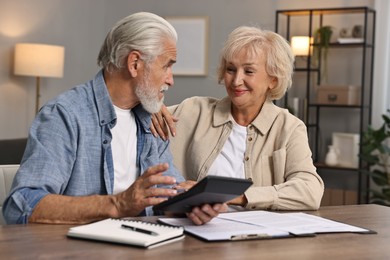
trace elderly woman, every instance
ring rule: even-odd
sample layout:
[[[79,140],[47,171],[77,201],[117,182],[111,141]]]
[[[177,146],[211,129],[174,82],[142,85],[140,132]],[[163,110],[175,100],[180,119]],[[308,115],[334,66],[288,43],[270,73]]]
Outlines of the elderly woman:
[[[280,99],[291,85],[294,59],[289,44],[279,35],[273,32],[251,27],[239,27],[230,34],[222,51],[218,78],[219,82],[223,81],[228,96],[220,100],[207,97],[193,97],[185,100],[180,104],[168,109],[178,119],[175,137],[171,138],[171,147],[174,157],[174,162],[186,179],[196,181],[208,175],[216,175],[252,179],[254,184],[242,195],[228,204],[239,205],[248,209],[299,210],[314,210],[319,208],[324,189],[324,185],[313,164],[307,136],[307,130],[304,123],[284,109],[278,107],[271,101]]]

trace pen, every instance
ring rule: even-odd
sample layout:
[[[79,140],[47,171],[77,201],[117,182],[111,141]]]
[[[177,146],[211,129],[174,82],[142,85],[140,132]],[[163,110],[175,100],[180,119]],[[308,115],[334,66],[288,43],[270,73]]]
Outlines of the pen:
[[[241,235],[235,235],[231,236],[231,240],[245,240],[258,239],[262,239],[271,238],[273,237],[267,234],[243,234]]]
[[[136,227],[131,226],[123,224],[120,226],[125,229],[129,229],[133,231],[142,233],[150,235],[157,236],[158,234],[158,233],[148,230],[143,229]]]

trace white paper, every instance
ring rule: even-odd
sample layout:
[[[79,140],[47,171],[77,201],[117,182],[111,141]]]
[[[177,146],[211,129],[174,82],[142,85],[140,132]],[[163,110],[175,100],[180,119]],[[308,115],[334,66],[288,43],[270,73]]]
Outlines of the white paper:
[[[220,218],[237,222],[242,222],[265,227],[277,229],[289,232],[296,235],[322,233],[345,232],[368,232],[369,230],[338,222],[304,213],[278,213],[263,211],[247,211],[243,212],[225,213],[219,215]]]
[[[232,221],[219,218],[215,218],[207,224],[199,226],[192,223],[190,219],[184,218],[162,218],[158,220],[169,225],[178,226],[184,226],[185,231],[202,238],[210,241],[219,240],[234,240],[235,238],[248,239],[255,238],[280,237],[289,236],[290,233],[276,229],[253,225],[245,223],[232,223]]]
[[[257,237],[262,238],[285,237],[291,235],[295,235],[299,236],[306,235],[314,235],[320,233],[355,232],[369,232],[369,230],[358,227],[303,213],[277,213],[266,211],[245,211],[239,212],[222,213],[207,224],[199,226],[195,225],[187,218],[160,218],[159,221],[171,225],[184,227],[185,231],[192,234],[210,241],[217,240],[230,240],[241,236],[243,240]]]

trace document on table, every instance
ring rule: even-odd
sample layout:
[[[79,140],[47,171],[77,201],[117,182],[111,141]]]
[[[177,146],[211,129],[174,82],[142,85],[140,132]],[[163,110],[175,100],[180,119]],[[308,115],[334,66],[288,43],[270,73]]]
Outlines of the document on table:
[[[286,231],[294,235],[300,235],[324,233],[353,232],[354,233],[369,233],[373,231],[362,228],[346,224],[316,216],[304,213],[277,213],[265,211],[242,211],[244,212],[224,213],[219,215],[220,218],[227,220],[252,224],[280,230]]]
[[[278,213],[266,211],[245,211],[241,212],[223,213],[207,224],[200,226],[194,225],[191,221],[186,218],[160,218],[159,221],[163,223],[175,226],[182,226],[186,232],[208,241],[249,239],[256,239],[275,238],[301,236],[314,236],[320,233],[338,233],[342,232],[365,233],[375,233],[375,232],[362,228],[319,217],[304,213]]]
[[[165,224],[176,226],[182,226],[186,232],[205,240],[210,241],[240,240],[249,239],[262,239],[269,238],[286,237],[291,236],[288,232],[281,230],[240,222],[233,223],[232,221],[217,217],[210,222],[204,225],[198,226],[193,224],[192,221],[187,218],[160,218],[159,221]]]

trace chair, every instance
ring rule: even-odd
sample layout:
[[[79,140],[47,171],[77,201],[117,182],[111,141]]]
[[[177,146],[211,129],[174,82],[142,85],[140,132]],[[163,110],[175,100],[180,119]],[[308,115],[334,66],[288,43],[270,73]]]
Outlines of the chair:
[[[10,191],[14,177],[19,167],[19,165],[15,164],[13,165],[0,165],[0,225],[4,225],[6,224],[2,213],[2,209],[3,203]]]

